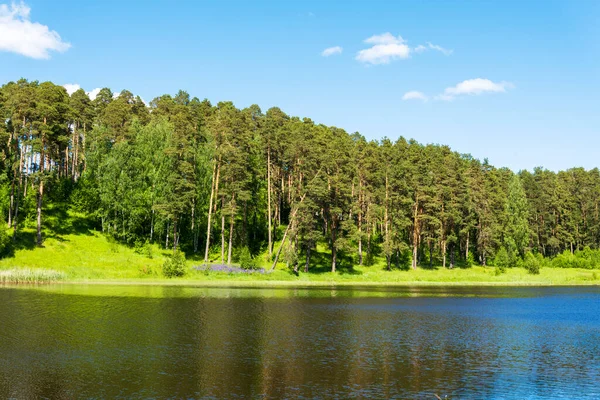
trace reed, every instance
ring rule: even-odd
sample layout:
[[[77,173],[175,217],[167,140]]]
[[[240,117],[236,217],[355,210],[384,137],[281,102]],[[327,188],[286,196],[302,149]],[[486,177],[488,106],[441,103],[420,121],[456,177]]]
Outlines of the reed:
[[[45,269],[13,268],[15,269],[3,270],[0,271],[0,283],[4,284],[11,283],[19,284],[30,283],[50,283],[60,281],[66,279],[66,274],[58,271]]]

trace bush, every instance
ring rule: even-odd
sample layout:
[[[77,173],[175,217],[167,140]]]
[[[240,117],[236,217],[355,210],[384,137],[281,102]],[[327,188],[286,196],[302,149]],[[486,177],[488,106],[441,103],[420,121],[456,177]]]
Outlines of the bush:
[[[469,252],[469,253],[466,260],[466,266],[470,268],[471,267],[476,264],[475,257],[473,253],[474,252]]]
[[[501,247],[499,251],[497,253],[494,259],[494,264],[496,267],[496,275],[506,272],[506,268],[510,266],[511,262],[509,255],[507,251],[504,247]]]
[[[152,259],[153,257],[153,251],[152,246],[147,239],[143,244],[141,240],[137,239],[134,244],[134,249],[135,253],[146,256],[148,258]]]
[[[0,216],[0,255],[4,255],[8,253],[10,249],[11,244],[10,235],[9,237],[10,231],[5,230],[6,225],[3,219]]]
[[[241,268],[244,269],[256,269],[257,265],[255,260],[252,256],[248,248],[249,247],[244,247],[240,250],[239,257],[239,263]]]
[[[410,270],[412,263],[412,251],[409,249],[405,249],[401,251],[398,251],[395,253],[393,258],[397,268],[401,270],[407,271]]]
[[[593,260],[579,256],[580,251],[575,253],[577,254],[572,254],[569,250],[565,250],[564,252],[556,256],[552,261],[552,266],[558,268],[576,268],[591,269],[594,267]]]
[[[528,252],[525,257],[523,264],[528,273],[536,275],[540,273],[541,264],[539,260],[536,256],[529,252]]]
[[[168,278],[176,277],[180,277],[184,276],[186,272],[185,260],[185,256],[182,251],[177,250],[171,257],[167,259],[163,265],[163,275]]]

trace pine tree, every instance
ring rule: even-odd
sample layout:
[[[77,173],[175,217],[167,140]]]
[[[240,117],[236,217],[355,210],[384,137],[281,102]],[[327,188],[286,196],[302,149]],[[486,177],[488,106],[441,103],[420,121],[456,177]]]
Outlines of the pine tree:
[[[513,174],[508,187],[508,195],[505,204],[506,221],[504,231],[503,243],[510,257],[518,256],[523,258],[529,245],[529,208],[525,192],[523,188],[518,174]]]

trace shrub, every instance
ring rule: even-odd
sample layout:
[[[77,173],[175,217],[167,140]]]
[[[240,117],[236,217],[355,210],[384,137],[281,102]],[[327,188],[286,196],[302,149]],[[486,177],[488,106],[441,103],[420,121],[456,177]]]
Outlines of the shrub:
[[[409,249],[404,249],[404,250],[396,252],[394,257],[396,266],[401,270],[407,271],[410,270],[412,263],[412,251]]]
[[[176,277],[180,277],[184,276],[186,271],[185,262],[185,256],[182,251],[177,250],[171,257],[167,259],[163,265],[163,275],[168,278]]]
[[[152,246],[147,239],[143,244],[141,240],[137,239],[134,244],[134,249],[135,253],[146,256],[148,258],[152,259],[153,257],[153,251]]]
[[[504,247],[501,247],[499,251],[497,253],[494,259],[494,264],[496,267],[496,273],[497,275],[505,272],[507,267],[510,265],[510,259],[509,255],[507,251]]]
[[[0,220],[0,255],[4,255],[9,252],[10,247],[11,243],[9,233],[6,229],[5,226],[6,226],[4,221],[1,217]]]
[[[533,274],[535,275],[540,273],[541,264],[540,263],[539,259],[534,255],[532,253],[528,252],[525,257],[523,264],[528,273]]]
[[[138,270],[140,273],[140,275],[145,276],[157,275],[157,273],[154,268],[150,265],[143,265],[139,267]]]
[[[252,256],[248,248],[249,247],[244,247],[240,250],[239,257],[239,263],[241,268],[244,269],[256,269],[257,265],[255,260]]]
[[[580,257],[576,254],[572,254],[569,250],[565,250],[564,252],[556,256],[552,261],[552,266],[558,268],[575,268],[592,269],[593,267],[592,260],[586,258]]]
[[[293,246],[287,246],[283,249],[283,253],[281,258],[285,261],[288,266],[288,267],[298,265],[299,260],[297,252],[291,247]]]
[[[469,253],[466,260],[466,266],[470,268],[471,267],[476,264],[475,258],[473,252],[469,252]]]

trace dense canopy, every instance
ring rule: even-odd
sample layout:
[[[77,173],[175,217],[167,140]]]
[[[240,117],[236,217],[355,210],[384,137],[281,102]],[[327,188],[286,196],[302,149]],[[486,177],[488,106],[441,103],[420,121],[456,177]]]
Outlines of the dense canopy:
[[[44,210],[49,202],[60,202],[89,215],[99,230],[125,243],[162,242],[166,247],[204,255],[205,262],[233,263],[242,253],[268,253],[272,261],[283,261],[296,270],[310,270],[312,252],[319,243],[327,245],[332,271],[356,264],[369,265],[377,255],[385,258],[388,269],[436,265],[447,267],[475,262],[485,265],[498,256],[510,266],[532,253],[551,258],[563,252],[587,251],[600,248],[600,171],[575,168],[557,173],[540,168],[516,173],[455,152],[445,145],[425,145],[404,138],[369,141],[358,133],[350,134],[339,128],[317,124],[309,119],[289,116],[277,107],[264,112],[256,105],[240,110],[230,102],[212,103],[191,97],[184,91],[155,98],[148,105],[128,91],[115,94],[104,88],[92,101],[82,89],[69,96],[62,86],[23,79],[0,87],[0,171],[0,206],[10,234],[3,233],[3,247],[19,237],[19,230],[28,223],[37,225],[36,245],[43,245]]]

